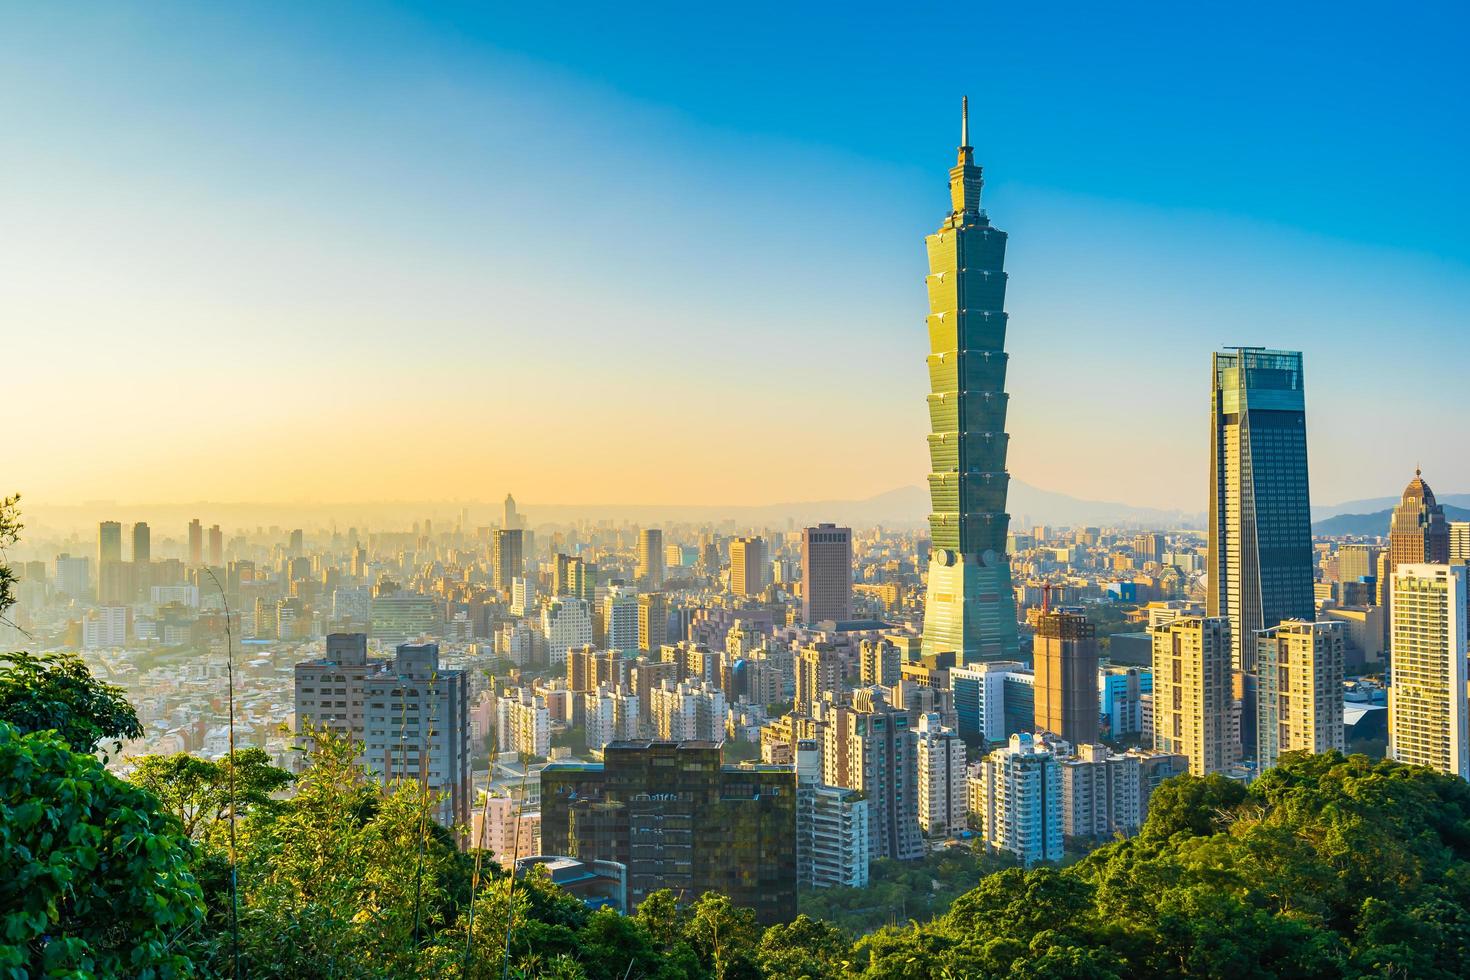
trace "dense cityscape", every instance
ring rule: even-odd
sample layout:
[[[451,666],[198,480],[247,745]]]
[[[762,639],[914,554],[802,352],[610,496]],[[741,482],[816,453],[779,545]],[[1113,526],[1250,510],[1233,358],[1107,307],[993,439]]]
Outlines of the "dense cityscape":
[[[990,221],[965,98],[945,207],[925,240],[924,298],[915,289],[910,372],[927,362],[927,508],[886,500],[883,518],[857,521],[841,502],[755,517],[582,517],[505,489],[457,504],[385,505],[372,516],[241,519],[242,506],[200,504],[187,522],[154,505],[102,503],[103,520],[34,522],[27,487],[0,506],[0,651],[0,696],[0,756],[8,800],[0,812],[0,965],[10,976],[1101,977],[1168,976],[1464,976],[1470,950],[1470,493],[1437,496],[1429,483],[1461,443],[1393,478],[1403,493],[1357,512],[1315,505],[1308,477],[1308,405],[1335,372],[1333,350],[1201,345],[1178,370],[1199,380],[1192,405],[1209,483],[1192,516],[1060,522],[1044,502],[1021,510],[1011,489],[1007,233]],[[110,831],[104,812],[142,823]]]

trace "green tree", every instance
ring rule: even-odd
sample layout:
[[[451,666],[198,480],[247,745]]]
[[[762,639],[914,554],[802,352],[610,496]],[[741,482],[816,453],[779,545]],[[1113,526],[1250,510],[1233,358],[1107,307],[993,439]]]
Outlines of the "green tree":
[[[1230,811],[1245,800],[1247,794],[1245,784],[1212,772],[1205,777],[1181,776],[1165,780],[1150,797],[1148,803],[1148,816],[1142,831],[1143,837],[1168,838],[1181,831],[1198,837],[1222,831]]]
[[[453,920],[452,895],[466,894],[467,863],[448,836],[437,831],[430,816],[440,800],[412,780],[397,781],[384,790],[356,760],[357,744],[328,732],[316,732],[307,768],[296,780],[296,795],[277,806],[254,809],[240,827],[239,864],[242,946],[251,975],[356,977],[410,975],[434,934]]]
[[[851,940],[841,930],[829,923],[801,915],[790,924],[778,924],[767,928],[760,942],[758,962],[763,975],[770,980],[835,980],[848,974],[854,957]]]
[[[248,747],[220,760],[206,760],[186,753],[138,757],[129,779],[157,797],[165,809],[177,818],[185,833],[193,839],[204,838],[227,818],[233,793],[237,818],[257,809],[268,809],[277,803],[272,797],[290,784],[292,777],[289,772],[271,764],[269,754],[257,747]]]
[[[691,907],[685,930],[685,938],[715,980],[740,980],[761,976],[754,957],[762,935],[753,910],[735,906],[729,897],[715,892],[706,892]]]
[[[190,974],[193,964],[175,945],[203,921],[201,889],[189,870],[190,845],[149,793],[109,774],[95,757],[77,753],[50,731],[25,733],[0,721],[0,972],[8,976],[128,977],[170,977]]]
[[[143,731],[135,712],[121,688],[96,680],[80,657],[70,653],[34,655],[26,653],[0,654],[0,719],[25,732],[53,730],[77,752],[94,753],[103,741],[114,741],[114,751],[120,751],[121,740],[142,737]]]

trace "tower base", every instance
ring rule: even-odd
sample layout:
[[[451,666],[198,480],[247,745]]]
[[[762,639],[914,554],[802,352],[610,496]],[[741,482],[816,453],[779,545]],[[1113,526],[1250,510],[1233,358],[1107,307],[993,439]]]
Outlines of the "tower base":
[[[922,648],[923,655],[953,651],[959,664],[993,660],[1013,659],[1019,652],[1019,640],[1015,612],[1015,600],[1008,557],[989,552],[982,556],[942,549],[933,552],[928,573]]]

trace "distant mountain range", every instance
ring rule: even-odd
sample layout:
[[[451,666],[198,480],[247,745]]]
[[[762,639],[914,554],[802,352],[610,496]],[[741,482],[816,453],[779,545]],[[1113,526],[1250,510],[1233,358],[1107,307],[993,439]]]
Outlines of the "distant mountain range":
[[[1341,513],[1313,523],[1313,534],[1325,536],[1386,536],[1390,525],[1393,507],[1399,502],[1393,498],[1387,508],[1371,513]],[[1463,507],[1444,504],[1443,508],[1447,521],[1470,521],[1470,509]],[[1450,498],[1470,502],[1470,495],[1458,494]],[[1445,498],[1437,498],[1442,504]]]
[[[739,525],[778,525],[789,520],[800,526],[823,521],[855,526],[885,525],[890,526],[919,525],[925,521],[930,509],[929,491],[923,486],[907,486],[861,500],[832,500],[748,506],[573,506],[525,504],[522,508],[534,522],[556,522],[596,517],[633,521],[652,520],[696,522],[730,520]],[[1015,527],[1037,524],[1064,525],[1134,525],[1150,527],[1202,527],[1204,515],[1077,498],[1067,494],[1040,489],[1014,479],[1009,484],[1008,508]]]
[[[1379,511],[1390,510],[1402,500],[1400,496],[1385,496],[1344,502],[1332,505],[1314,505],[1311,510],[1313,520],[1319,522],[1340,515],[1351,515],[1363,517],[1376,516]],[[1470,493],[1452,493],[1448,494],[1436,494],[1436,501],[1442,505],[1452,504],[1462,508],[1470,507]]]

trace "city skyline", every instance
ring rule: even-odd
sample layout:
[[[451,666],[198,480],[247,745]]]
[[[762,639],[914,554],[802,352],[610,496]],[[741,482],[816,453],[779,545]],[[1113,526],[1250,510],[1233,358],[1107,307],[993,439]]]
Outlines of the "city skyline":
[[[1302,349],[1323,379],[1308,414],[1313,494],[1327,501],[1391,494],[1420,460],[1448,493],[1470,487],[1470,460],[1436,450],[1434,429],[1395,434],[1386,376],[1418,376],[1429,400],[1447,396],[1470,342],[1457,327],[1470,303],[1462,193],[1415,163],[1429,145],[1452,173],[1467,144],[1441,127],[1447,68],[1418,52],[1414,72],[1385,71],[1404,51],[1380,44],[1373,63],[1338,63],[1317,83],[1291,38],[1308,24],[1278,13],[1276,35],[1239,50],[1251,18],[1215,26],[1184,49],[1209,63],[1240,57],[1261,76],[1236,102],[1222,99],[1229,71],[1175,94],[1168,64],[1128,65],[1133,46],[1188,21],[1142,22],[1139,38],[1044,80],[1025,64],[1043,34],[1027,14],[993,12],[1006,72],[924,68],[878,42],[886,24],[845,25],[817,61],[847,87],[840,99],[817,77],[778,94],[739,64],[718,84],[681,53],[638,69],[562,36],[552,47],[527,11],[491,24],[468,12],[371,11],[348,33],[331,12],[280,11],[258,22],[229,11],[116,7],[83,26],[41,10],[5,12],[6,82],[31,96],[0,109],[7,126],[30,137],[7,155],[5,201],[26,233],[0,245],[13,276],[0,293],[0,316],[20,325],[16,363],[56,366],[12,379],[16,397],[37,409],[11,445],[13,481],[34,505],[111,498],[137,501],[334,499],[344,486],[372,488],[370,499],[494,496],[486,487],[515,486],[529,502],[622,504],[859,499],[922,481],[923,376],[897,371],[924,330],[914,312],[924,271],[913,244],[938,202],[930,175],[953,142],[953,99],[968,90],[993,202],[1025,247],[1013,254],[1012,472],[1019,481],[1081,497],[1200,512],[1207,411],[1190,364],[1225,341]],[[791,399],[819,399],[828,418],[820,445],[777,439],[768,449],[781,483],[716,464],[727,442],[784,422]],[[709,385],[712,356],[761,363],[739,414]],[[806,245],[811,202],[837,189],[833,246],[816,255]],[[636,439],[592,439],[585,422],[613,406],[643,421]],[[576,175],[585,193],[575,243],[545,231]],[[1301,83],[1319,118],[1307,140],[1269,85]],[[1380,28],[1438,42],[1457,15],[1427,11]],[[914,80],[890,93],[838,69],[864,56]],[[1380,340],[1406,321],[1443,348],[1434,360]],[[797,16],[769,54],[788,60],[815,25]],[[1090,11],[1045,40],[1084,53]],[[1391,137],[1365,147],[1360,126],[1393,110]],[[483,425],[521,405],[537,405],[537,426]],[[466,455],[461,425],[423,427],[422,417],[462,418],[483,435]],[[585,283],[575,296],[556,292],[555,267],[570,263]],[[181,17],[198,43],[158,59]],[[303,405],[332,437],[329,453],[298,424]],[[706,54],[724,65],[744,38],[742,25]],[[1321,28],[1342,42],[1370,29],[1347,18]],[[562,151],[570,134],[596,166],[574,167]],[[813,301],[811,277],[849,284]],[[589,340],[594,323],[613,330],[617,343],[556,343]],[[1363,173],[1371,173],[1372,222],[1362,222]],[[1182,447],[1168,465],[1139,443]],[[588,486],[587,470],[638,474]],[[466,363],[509,366],[482,382]],[[620,42],[654,44],[610,23]],[[262,85],[262,58],[280,70]]]

